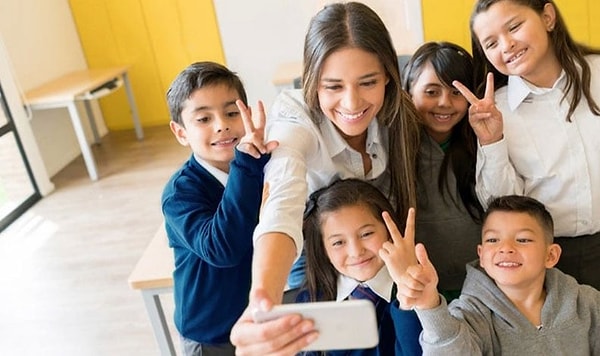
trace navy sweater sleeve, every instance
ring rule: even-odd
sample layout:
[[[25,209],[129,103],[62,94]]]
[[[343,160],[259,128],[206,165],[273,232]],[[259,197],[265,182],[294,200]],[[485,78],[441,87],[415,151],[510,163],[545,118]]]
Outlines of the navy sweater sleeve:
[[[400,356],[411,356],[422,355],[422,350],[419,341],[420,334],[422,330],[422,326],[416,313],[412,310],[407,311],[400,309],[398,301],[394,299],[390,306],[390,313],[392,318],[396,333],[395,355]]]
[[[163,191],[162,208],[171,247],[179,247],[188,249],[208,263],[216,267],[229,267],[236,266],[252,248],[252,234],[257,222],[261,202],[263,185],[263,168],[270,156],[264,154],[259,160],[236,150],[234,159],[231,163],[227,184],[225,188],[192,157],[184,165],[170,180]]]

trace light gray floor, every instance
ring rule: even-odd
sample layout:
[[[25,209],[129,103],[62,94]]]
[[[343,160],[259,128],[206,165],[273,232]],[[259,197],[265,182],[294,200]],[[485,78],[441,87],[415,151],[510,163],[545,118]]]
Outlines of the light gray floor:
[[[145,129],[145,141],[136,141],[134,131],[111,132],[103,138],[101,145],[93,148],[100,174],[100,181],[90,182],[82,158],[78,158],[53,178],[57,190],[44,198],[0,235],[0,355],[159,355],[140,292],[129,289],[127,277],[161,222],[160,195],[166,180],[189,155],[189,149],[180,147],[166,126]],[[172,328],[173,296],[167,295],[162,301]],[[177,337],[173,331],[174,340],[178,349]]]

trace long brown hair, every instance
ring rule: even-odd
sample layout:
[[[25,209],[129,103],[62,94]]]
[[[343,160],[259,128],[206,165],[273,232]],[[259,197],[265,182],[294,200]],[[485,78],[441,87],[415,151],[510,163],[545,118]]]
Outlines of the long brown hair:
[[[580,101],[583,95],[587,101],[590,111],[595,115],[600,116],[600,108],[593,98],[590,91],[591,77],[591,69],[584,56],[590,54],[600,54],[600,50],[575,42],[568,30],[564,20],[553,0],[478,0],[475,5],[470,20],[470,24],[472,48],[475,66],[476,80],[478,84],[477,93],[482,96],[485,86],[485,79],[488,72],[492,72],[494,76],[496,89],[506,85],[509,77],[501,73],[489,62],[473,29],[474,20],[477,15],[488,10],[493,5],[502,1],[509,1],[519,5],[529,7],[540,15],[542,14],[546,5],[550,5],[554,8],[556,15],[554,28],[548,32],[549,39],[559,62],[566,74],[566,89],[562,101],[567,98],[568,93],[573,93],[568,105],[570,105],[566,120],[571,122],[571,117]],[[581,75],[578,70],[578,65],[581,69]]]
[[[389,148],[388,168],[391,177],[390,186],[390,200],[395,204],[397,213],[402,217],[406,217],[409,207],[416,205],[415,165],[419,144],[418,114],[409,96],[401,87],[397,56],[390,36],[383,22],[375,12],[365,5],[357,2],[329,4],[312,18],[305,39],[302,83],[305,101],[311,112],[313,121],[318,122],[326,118],[320,107],[318,95],[318,87],[323,63],[330,54],[344,48],[357,48],[376,55],[384,68],[389,79],[385,89],[385,97],[383,105],[377,116],[378,122],[388,128]]]

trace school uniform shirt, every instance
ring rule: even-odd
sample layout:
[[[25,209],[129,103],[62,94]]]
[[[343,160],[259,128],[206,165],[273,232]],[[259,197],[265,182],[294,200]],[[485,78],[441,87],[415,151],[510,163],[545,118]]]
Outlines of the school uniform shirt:
[[[379,341],[378,346],[368,349],[346,350],[331,350],[323,352],[327,356],[386,356],[390,355],[399,356],[420,356],[422,352],[419,342],[419,336],[422,330],[420,323],[415,312],[411,310],[406,311],[399,309],[399,304],[396,298],[392,296],[394,283],[388,272],[387,268],[383,266],[373,279],[362,283],[351,278],[340,274],[338,278],[336,301],[341,302],[348,299],[350,295],[359,284],[367,286],[387,304],[377,316]],[[297,297],[297,302],[309,302],[309,296],[307,290],[301,290]],[[301,353],[302,356],[320,356],[324,354],[319,351]]]
[[[310,193],[327,185],[336,179],[357,178],[369,181],[389,197],[389,174],[385,171],[388,159],[388,137],[386,128],[373,119],[367,130],[366,151],[371,157],[373,169],[365,176],[361,154],[350,147],[327,117],[322,117],[318,125],[312,122],[309,110],[304,101],[301,89],[284,91],[278,97],[267,120],[266,131],[267,140],[277,140],[279,144],[278,148],[272,152],[271,158],[265,167],[265,182],[269,183],[269,196],[262,208],[261,219],[254,233],[255,242],[263,233],[278,232],[287,234],[294,240],[299,258],[303,247],[302,221],[305,204]]]
[[[175,268],[173,273],[174,287],[174,323],[181,336],[199,343],[211,345],[228,343],[231,329],[247,305],[251,281],[252,233],[257,222],[262,195],[264,165],[268,159],[268,155],[263,155],[259,160],[236,150],[228,175],[192,155],[170,179],[163,190],[162,207],[169,244],[173,248]]]
[[[527,195],[544,203],[554,219],[556,236],[576,236],[600,232],[600,116],[594,116],[589,109],[587,102],[583,96],[570,121],[566,121],[570,96],[561,101],[565,90],[566,78],[563,72],[552,88],[538,88],[517,76],[509,76],[508,85],[496,91],[496,106],[502,112],[504,125],[504,138],[495,144],[478,147],[476,192],[484,206],[490,197],[511,194]],[[596,103],[600,105],[600,55],[590,55],[585,58],[591,66],[591,93]]]
[[[506,296],[478,264],[478,260],[467,265],[467,276],[460,298],[453,300],[448,307],[443,297],[440,306],[426,310],[415,310],[423,326],[421,341],[424,355],[558,355],[581,356],[600,355],[600,292],[591,286],[578,284],[575,279],[555,268],[547,269],[544,285],[546,296],[541,312],[541,325],[533,325]]]

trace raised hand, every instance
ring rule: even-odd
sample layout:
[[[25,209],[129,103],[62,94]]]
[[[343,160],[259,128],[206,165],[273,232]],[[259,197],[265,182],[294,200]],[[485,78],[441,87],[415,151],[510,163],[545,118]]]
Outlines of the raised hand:
[[[262,154],[269,153],[279,145],[277,141],[264,142],[264,132],[266,117],[263,102],[259,100],[257,106],[258,109],[256,115],[253,115],[251,109],[244,104],[241,100],[237,100],[236,104],[241,114],[244,126],[245,134],[236,148],[240,151],[246,153],[258,159]]]
[[[303,319],[299,314],[291,314],[273,320],[260,323],[253,322],[252,312],[256,307],[266,311],[271,309],[273,305],[266,292],[262,290],[257,290],[250,293],[250,302],[248,307],[233,327],[230,338],[232,343],[236,348],[236,355],[242,356],[249,355],[255,355],[260,356],[267,355],[290,356],[295,355],[303,348],[316,339],[318,335],[311,320]]]
[[[486,83],[485,94],[482,99],[478,99],[468,88],[458,81],[453,81],[452,85],[457,88],[471,105],[469,109],[469,122],[473,129],[481,145],[486,145],[494,143],[501,140],[503,136],[503,122],[502,115],[495,105],[494,96],[494,79],[492,73],[488,73]]]
[[[395,281],[403,275],[408,266],[416,264],[417,260],[415,254],[415,211],[412,207],[407,214],[406,226],[404,236],[400,233],[397,227],[387,211],[382,214],[383,218],[391,237],[391,241],[386,241],[379,251],[379,255],[386,265],[391,277]]]
[[[408,267],[403,275],[398,280],[394,279],[398,287],[397,298],[402,309],[409,309],[413,308],[424,309],[432,309],[440,304],[439,294],[437,290],[438,278],[436,270],[429,260],[427,253],[423,244],[420,243],[415,246],[415,252],[418,263]]]

